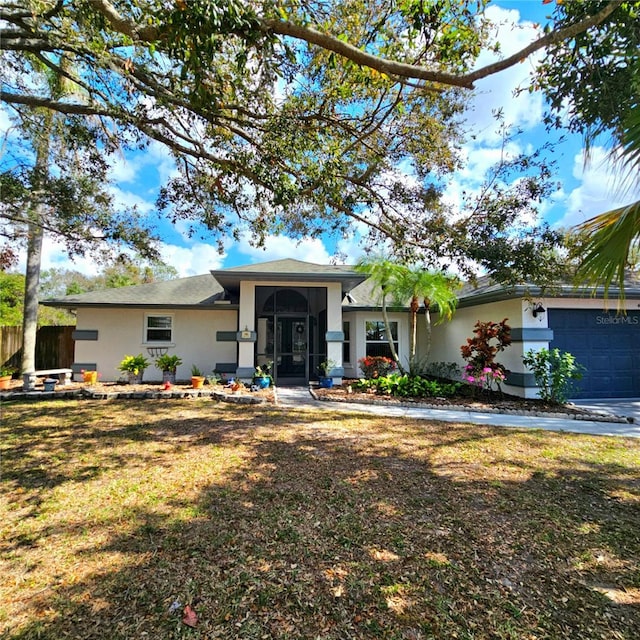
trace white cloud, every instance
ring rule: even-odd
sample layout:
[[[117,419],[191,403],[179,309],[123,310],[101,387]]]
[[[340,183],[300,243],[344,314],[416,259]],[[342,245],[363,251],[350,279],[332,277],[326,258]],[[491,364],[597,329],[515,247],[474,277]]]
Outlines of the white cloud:
[[[501,140],[496,131],[496,121],[492,112],[499,110],[503,113],[506,124],[522,128],[528,130],[540,124],[543,110],[543,98],[539,91],[533,94],[525,92],[515,96],[516,89],[526,85],[530,73],[541,54],[537,53],[531,56],[524,61],[489,77],[478,81],[470,109],[466,114],[468,129],[476,138],[476,142],[485,142],[495,145]],[[527,21],[520,21],[520,13],[516,10],[502,8],[494,5],[488,8],[486,14],[495,26],[495,40],[500,43],[500,54],[484,51],[477,60],[476,67],[482,67],[501,58],[507,57],[525,47],[540,35],[539,29],[534,23]]]
[[[163,243],[160,248],[162,260],[165,264],[175,267],[178,271],[179,277],[184,277],[203,274],[208,272],[209,270],[222,268],[226,255],[218,253],[217,246],[201,243],[195,243],[186,247]]]
[[[300,241],[283,236],[267,236],[264,248],[250,246],[248,236],[245,235],[235,247],[239,253],[248,257],[250,263],[261,262],[290,258],[314,263],[325,264],[330,262],[330,255],[321,239],[308,239]]]
[[[123,207],[127,208],[137,206],[139,214],[147,214],[154,210],[155,206],[153,202],[146,200],[137,193],[130,191],[124,191],[117,186],[110,186],[109,191],[114,199],[114,204],[116,209]]]
[[[91,256],[70,258],[67,253],[64,244],[49,236],[43,238],[41,269],[43,271],[51,268],[73,270],[89,276],[97,275],[102,268]],[[18,269],[21,273],[25,273],[26,267],[26,251],[22,251],[19,260]]]
[[[596,147],[591,150],[590,162],[585,166],[584,153],[575,154],[572,170],[572,175],[580,182],[578,186],[565,195],[565,214],[556,224],[561,227],[567,227],[575,225],[606,211],[620,207],[640,199],[640,189],[620,195],[616,190],[618,176],[615,170],[607,161],[607,151],[601,147]]]

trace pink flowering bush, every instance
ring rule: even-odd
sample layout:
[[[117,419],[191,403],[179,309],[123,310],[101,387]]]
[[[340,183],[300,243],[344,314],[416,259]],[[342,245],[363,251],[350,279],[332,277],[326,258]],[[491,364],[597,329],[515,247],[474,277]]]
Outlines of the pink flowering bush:
[[[487,366],[478,371],[471,363],[465,366],[463,380],[483,390],[491,390],[495,384],[500,390],[500,383],[504,381],[506,377],[504,369],[501,364],[493,363],[493,366]]]

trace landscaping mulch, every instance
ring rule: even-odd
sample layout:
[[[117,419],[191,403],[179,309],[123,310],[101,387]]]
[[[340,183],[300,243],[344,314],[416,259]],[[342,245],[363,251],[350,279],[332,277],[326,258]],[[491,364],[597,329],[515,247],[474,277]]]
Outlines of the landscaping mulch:
[[[53,392],[46,392],[41,381],[32,392],[23,392],[23,381],[15,379],[11,381],[10,389],[5,392],[0,392],[0,398],[9,399],[43,399],[83,397],[97,399],[123,399],[127,398],[142,399],[165,399],[211,397],[218,400],[223,400],[240,404],[270,402],[276,402],[275,388],[259,389],[248,389],[242,385],[237,388],[232,388],[228,385],[218,384],[213,385],[207,384],[199,389],[194,389],[190,382],[179,382],[166,389],[162,382],[152,382],[137,384],[133,384],[114,382],[99,382],[95,384],[89,384],[82,382],[72,382],[66,385],[58,384]]]
[[[332,412],[329,402],[317,412],[267,404],[242,407],[195,397],[170,402],[73,400],[14,401],[2,403],[0,429],[2,472],[0,479],[0,637],[7,640],[61,639],[324,639],[609,640],[636,640],[640,635],[640,444],[637,439],[511,429]]]
[[[329,389],[320,387],[314,388],[314,393],[319,399],[340,402],[351,402],[372,403],[394,405],[404,405],[427,406],[431,408],[452,409],[461,409],[471,411],[536,414],[577,416],[601,420],[603,416],[588,409],[571,403],[555,404],[536,399],[526,399],[494,391],[488,391],[478,392],[474,397],[467,394],[444,398],[433,397],[423,398],[405,398],[379,394],[372,391],[358,391],[356,380],[345,380],[342,385],[338,385]]]

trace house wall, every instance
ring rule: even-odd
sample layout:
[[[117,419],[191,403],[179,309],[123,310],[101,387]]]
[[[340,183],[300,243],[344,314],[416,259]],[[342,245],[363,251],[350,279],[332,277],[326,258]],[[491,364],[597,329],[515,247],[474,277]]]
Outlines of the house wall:
[[[188,310],[79,308],[77,314],[77,331],[98,331],[98,340],[77,340],[75,347],[75,363],[86,365],[95,365],[103,381],[113,381],[119,379],[121,375],[117,368],[124,355],[142,353],[153,363],[145,372],[144,381],[162,381],[162,372],[153,365],[154,358],[148,355],[147,348],[160,345],[145,343],[145,316],[151,313],[161,315],[165,314],[173,316],[173,340],[167,353],[181,356],[183,363],[177,370],[177,380],[188,380],[191,375],[191,365],[196,364],[205,375],[211,373],[218,362],[237,362],[237,342],[218,342],[215,335],[219,331],[237,331],[237,312],[233,310]]]
[[[383,320],[381,312],[345,312],[342,320],[350,322],[350,338],[351,362],[344,364],[345,378],[358,378],[363,375],[358,366],[358,360],[366,355],[366,321],[379,321]],[[398,354],[402,363],[407,365],[409,353],[408,332],[408,312],[393,312],[388,314],[389,320],[398,322]]]
[[[463,369],[466,363],[461,356],[461,346],[465,344],[467,339],[473,337],[473,327],[477,321],[488,321],[499,322],[506,318],[516,338],[509,347],[497,355],[496,361],[500,363],[509,371],[521,377],[527,372],[521,358],[529,349],[548,345],[548,340],[541,343],[536,339],[536,334],[545,335],[540,332],[520,331],[524,329],[546,329],[546,314],[534,319],[530,311],[531,304],[519,298],[514,299],[461,308],[457,310],[451,321],[436,325],[437,315],[433,315],[432,346],[427,362],[454,362]],[[523,397],[535,397],[536,393],[535,389],[503,383],[502,388],[506,393]],[[424,349],[426,332],[423,321],[419,327],[419,344],[422,350],[420,356],[425,357]]]
[[[435,325],[437,315],[433,317],[434,323],[431,353],[428,358],[428,362],[456,362],[461,368],[465,364],[460,353],[460,348],[473,334],[473,326],[477,320],[498,322],[506,317],[512,329],[513,341],[511,346],[497,356],[497,361],[504,365],[511,374],[509,378],[515,384],[503,384],[502,388],[507,393],[527,398],[535,398],[538,394],[532,374],[522,365],[522,357],[530,350],[536,351],[542,348],[548,348],[553,336],[553,328],[548,325],[549,309],[570,309],[615,310],[617,301],[606,302],[600,299],[590,298],[537,298],[532,301],[519,298],[489,303],[458,309],[451,322]],[[425,334],[424,325],[422,321],[419,325],[419,347],[424,358]],[[629,311],[640,308],[639,300],[627,300],[624,307]],[[534,317],[532,313],[534,303],[542,305],[547,311]]]

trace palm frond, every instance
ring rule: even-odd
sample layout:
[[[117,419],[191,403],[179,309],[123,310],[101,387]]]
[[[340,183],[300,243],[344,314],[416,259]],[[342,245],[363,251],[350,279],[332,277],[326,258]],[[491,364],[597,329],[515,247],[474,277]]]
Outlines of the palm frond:
[[[575,232],[582,236],[580,251],[582,255],[576,274],[576,283],[595,288],[599,286],[604,287],[605,297],[608,296],[609,288],[613,284],[619,288],[619,301],[623,301],[625,297],[625,274],[634,243],[640,235],[640,200],[630,205],[601,214],[574,228]]]

